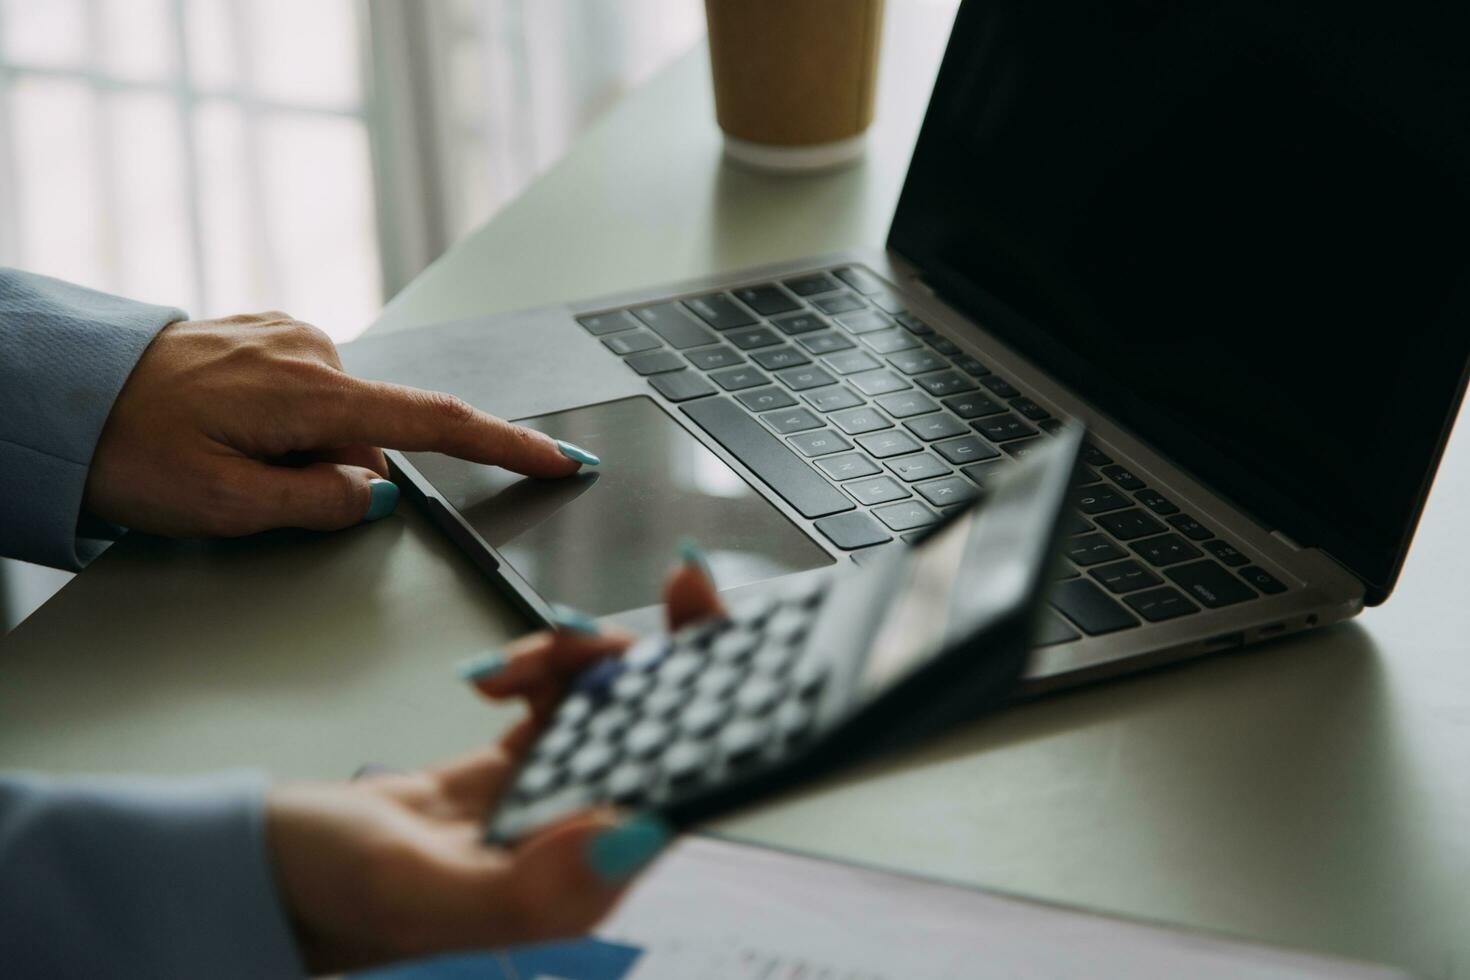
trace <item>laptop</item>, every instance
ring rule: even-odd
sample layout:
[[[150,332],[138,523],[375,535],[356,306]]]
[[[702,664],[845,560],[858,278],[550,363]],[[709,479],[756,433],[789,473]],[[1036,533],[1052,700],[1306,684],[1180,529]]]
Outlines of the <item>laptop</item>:
[[[490,411],[589,448],[605,461],[565,481],[539,481],[430,454],[391,454],[405,485],[446,532],[534,619],[562,602],[637,628],[658,623],[657,588],[684,534],[698,540],[728,601],[799,589],[814,570],[899,549],[952,508],[983,495],[996,472],[1043,446],[1066,419],[1081,419],[1089,432],[1063,548],[1025,685],[1033,693],[1323,626],[1385,601],[1394,587],[1466,386],[1470,352],[1470,134],[1462,116],[1470,98],[1470,15],[1459,4],[970,0],[961,5],[884,249],[851,251],[358,343],[343,352],[350,371],[448,390]]]

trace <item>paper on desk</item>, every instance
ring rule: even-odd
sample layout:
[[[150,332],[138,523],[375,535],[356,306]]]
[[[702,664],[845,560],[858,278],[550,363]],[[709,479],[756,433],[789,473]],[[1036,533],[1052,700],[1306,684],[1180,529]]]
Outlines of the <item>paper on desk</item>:
[[[1092,977],[1163,978],[1379,978],[1403,976],[1391,970],[1104,917],[950,885],[693,836],[678,843],[637,886],[594,939],[496,954],[461,956],[359,975],[374,980],[849,980],[965,980]]]

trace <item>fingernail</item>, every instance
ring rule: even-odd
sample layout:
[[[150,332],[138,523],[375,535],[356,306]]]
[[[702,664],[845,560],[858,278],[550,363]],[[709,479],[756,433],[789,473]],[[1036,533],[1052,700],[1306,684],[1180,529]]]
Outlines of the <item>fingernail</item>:
[[[462,679],[469,682],[478,682],[494,676],[503,670],[508,661],[505,652],[497,650],[481,656],[464,660],[457,665],[457,672]]]
[[[712,582],[713,576],[706,556],[703,550],[695,540],[689,537],[680,537],[676,544],[676,553],[681,561],[699,568],[703,575]]]
[[[399,488],[392,481],[381,479],[372,479],[370,483],[370,505],[364,517],[365,522],[377,521],[391,514],[395,510],[400,494]]]
[[[569,606],[561,604],[553,604],[551,608],[552,612],[550,619],[551,624],[556,628],[584,634],[593,635],[600,633],[600,628],[594,619],[588,614]]]
[[[586,859],[593,872],[609,883],[619,882],[646,866],[663,848],[671,836],[670,829],[660,820],[647,814],[635,814],[615,826],[602,831],[589,840],[586,850]]]
[[[557,446],[562,455],[579,463],[594,466],[599,465],[601,461],[599,457],[593,453],[574,444],[561,440],[555,440]]]

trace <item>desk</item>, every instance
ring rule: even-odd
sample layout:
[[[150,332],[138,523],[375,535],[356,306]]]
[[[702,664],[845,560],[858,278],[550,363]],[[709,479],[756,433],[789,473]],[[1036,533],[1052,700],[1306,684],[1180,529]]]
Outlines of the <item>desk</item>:
[[[929,874],[1051,900],[1405,966],[1428,977],[1470,976],[1470,605],[1465,596],[1470,534],[1470,451],[1463,431],[1451,448],[1396,596],[1352,625],[1029,704],[913,752],[719,824],[722,834]],[[344,776],[365,759],[412,766],[487,740],[514,712],[480,705],[453,677],[453,662],[516,631],[515,619],[469,567],[407,506],[391,520],[335,535],[271,534],[249,542],[179,543],[127,538],[0,646],[0,767],[171,772],[263,763],[281,776]],[[451,251],[387,307],[379,330],[648,284],[853,244],[881,244],[944,36],[947,12],[927,5],[894,4],[889,21],[875,151],[863,167],[827,177],[780,180],[720,167],[703,53],[693,53],[605,117],[561,164],[487,226]]]

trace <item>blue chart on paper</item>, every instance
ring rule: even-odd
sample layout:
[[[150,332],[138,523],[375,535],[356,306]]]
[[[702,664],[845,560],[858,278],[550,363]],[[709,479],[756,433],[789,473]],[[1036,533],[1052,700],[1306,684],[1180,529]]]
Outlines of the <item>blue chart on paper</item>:
[[[643,951],[639,948],[595,939],[548,944],[506,951],[453,955],[352,974],[350,980],[624,980]]]

